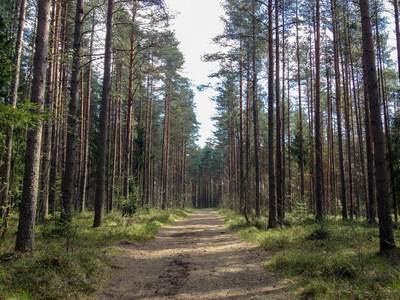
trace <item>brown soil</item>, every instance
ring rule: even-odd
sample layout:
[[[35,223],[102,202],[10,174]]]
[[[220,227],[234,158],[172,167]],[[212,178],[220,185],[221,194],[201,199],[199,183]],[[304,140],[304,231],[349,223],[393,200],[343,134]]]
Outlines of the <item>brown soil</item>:
[[[124,243],[114,246],[115,250],[110,254],[116,266],[111,271],[109,278],[98,292],[89,299],[198,299],[292,299],[293,295],[289,293],[289,282],[282,280],[262,267],[262,261],[269,260],[270,254],[258,250],[253,246],[241,241],[236,234],[230,231],[224,226],[222,217],[212,210],[199,210],[184,219],[176,222],[170,226],[162,228],[154,241],[146,243]]]

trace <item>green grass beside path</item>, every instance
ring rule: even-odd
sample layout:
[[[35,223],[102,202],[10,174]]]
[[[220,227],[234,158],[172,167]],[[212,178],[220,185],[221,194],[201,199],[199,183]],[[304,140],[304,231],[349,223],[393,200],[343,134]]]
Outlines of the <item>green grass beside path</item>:
[[[66,230],[57,225],[54,219],[50,219],[43,223],[38,225],[36,229],[36,250],[28,253],[17,253],[13,252],[17,222],[16,217],[11,220],[10,229],[5,241],[0,243],[0,299],[74,299],[81,295],[94,292],[105,275],[108,261],[105,254],[110,250],[109,246],[114,243],[123,241],[132,242],[145,242],[154,238],[160,226],[168,225],[175,220],[187,216],[189,210],[149,211],[142,210],[131,217],[122,217],[120,212],[115,212],[105,215],[104,226],[93,229],[93,213],[86,213],[74,216],[71,229]]]
[[[379,244],[378,227],[370,225],[364,221],[357,220],[344,222],[340,219],[331,218],[321,223],[316,223],[311,215],[288,215],[282,228],[267,230],[267,218],[254,219],[252,224],[247,224],[245,218],[236,213],[226,210],[219,210],[224,217],[227,225],[234,230],[244,239],[257,245],[266,251],[273,252],[273,257],[265,263],[266,268],[294,282],[293,292],[301,299],[372,299],[370,300],[391,299],[396,300],[400,299],[400,250],[396,249],[387,253],[379,253]],[[395,231],[395,240],[400,244],[400,231],[397,227]]]

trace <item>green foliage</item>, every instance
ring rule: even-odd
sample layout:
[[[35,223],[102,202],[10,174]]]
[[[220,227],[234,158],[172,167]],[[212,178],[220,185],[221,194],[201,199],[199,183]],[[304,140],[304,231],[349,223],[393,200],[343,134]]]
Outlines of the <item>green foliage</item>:
[[[132,216],[136,211],[136,199],[130,197],[128,201],[126,198],[121,196],[121,197],[117,199],[117,202],[122,212],[122,216]]]
[[[2,102],[0,102],[0,129],[6,130],[12,125],[15,127],[21,127],[23,128],[27,126],[31,128],[36,126],[39,120],[44,118],[44,116],[41,116],[35,113],[37,105],[28,101],[26,101],[18,104],[17,108],[11,107],[13,106],[5,104]]]
[[[123,218],[119,212],[114,212],[105,216],[104,227],[92,229],[93,213],[80,214],[74,217],[70,231],[73,236],[60,230],[60,226],[55,219],[50,219],[37,226],[37,247],[36,251],[21,254],[13,252],[18,219],[14,217],[10,221],[10,233],[4,243],[0,245],[0,299],[72,299],[77,298],[84,294],[89,294],[95,291],[100,281],[105,275],[106,268],[109,264],[106,254],[108,251],[107,246],[113,243],[124,241],[133,242],[148,241],[153,239],[159,227],[170,223],[176,219],[187,215],[187,211],[177,210],[172,210],[168,212],[151,210],[138,210],[135,216]]]
[[[265,262],[266,268],[288,278],[295,278],[296,286],[296,293],[300,299],[398,299],[400,294],[400,285],[399,281],[400,269],[400,251],[396,250],[378,256],[378,228],[369,226],[366,222],[357,221],[347,222],[334,218],[329,218],[323,223],[317,222],[306,213],[295,210],[294,214],[287,215],[289,226],[265,231],[247,223],[242,215],[229,211],[220,211],[225,217],[226,223],[230,228],[238,232],[241,237],[275,254],[271,259]],[[396,239],[400,238],[400,230],[395,230]],[[298,210],[302,211],[301,205]]]
[[[140,195],[137,187],[134,181],[129,182],[129,199],[126,199],[126,198],[122,196],[116,200],[122,212],[122,216],[128,216],[130,217],[136,213],[137,208],[137,204],[140,199]]]
[[[6,98],[8,94],[10,85],[11,85],[13,74],[12,66],[13,64],[13,44],[11,40],[8,35],[8,29],[10,24],[11,18],[4,17],[4,12],[1,6],[0,11],[1,12],[0,17],[0,102]]]

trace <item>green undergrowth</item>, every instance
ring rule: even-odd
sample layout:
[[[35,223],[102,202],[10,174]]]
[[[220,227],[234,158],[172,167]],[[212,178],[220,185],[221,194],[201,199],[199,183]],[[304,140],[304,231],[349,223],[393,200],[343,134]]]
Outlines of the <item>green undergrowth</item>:
[[[0,243],[0,299],[74,299],[83,294],[89,294],[95,291],[105,274],[109,261],[105,254],[111,250],[109,246],[117,242],[141,242],[148,241],[154,238],[160,226],[170,224],[175,220],[186,216],[189,211],[177,210],[162,211],[150,210],[139,210],[136,214],[130,217],[122,217],[120,212],[113,212],[104,216],[104,225],[99,228],[93,228],[93,212],[76,215],[73,219],[72,225],[69,229],[63,228],[53,219],[49,219],[36,227],[36,250],[28,253],[17,253],[13,252],[17,223],[16,217],[11,219],[10,229],[5,241]]]
[[[378,227],[370,225],[364,221],[343,221],[337,218],[330,218],[321,223],[317,223],[312,216],[305,216],[300,219],[296,216],[287,215],[284,225],[280,228],[267,230],[268,219],[264,217],[252,220],[251,224],[247,223],[244,217],[231,211],[221,210],[220,212],[225,218],[226,224],[244,239],[257,245],[261,248],[274,253],[273,258],[265,262],[266,268],[294,281],[294,291],[302,299],[400,299],[400,250],[396,249],[386,253],[379,253],[379,244]],[[396,242],[400,242],[400,229],[394,229]]]

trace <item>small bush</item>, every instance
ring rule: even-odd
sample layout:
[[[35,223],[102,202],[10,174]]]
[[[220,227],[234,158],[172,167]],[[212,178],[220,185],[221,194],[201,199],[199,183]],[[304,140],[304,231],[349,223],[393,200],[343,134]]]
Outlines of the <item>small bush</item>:
[[[330,237],[330,233],[328,229],[323,227],[322,227],[314,230],[307,238],[310,240],[325,240],[329,238]]]
[[[134,198],[130,197],[128,200],[124,197],[121,197],[117,199],[117,202],[122,212],[122,216],[130,217],[136,213],[136,209],[137,209],[136,205],[136,201]]]

